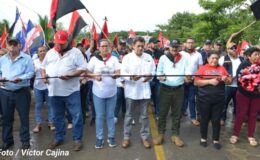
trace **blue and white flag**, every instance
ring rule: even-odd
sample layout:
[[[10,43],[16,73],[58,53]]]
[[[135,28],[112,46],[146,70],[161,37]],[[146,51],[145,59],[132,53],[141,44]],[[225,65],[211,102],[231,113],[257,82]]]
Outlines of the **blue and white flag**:
[[[18,18],[16,17],[17,18],[16,20],[16,24],[15,22],[12,36],[17,38],[17,40],[18,38],[21,44],[21,49],[22,51],[26,42],[26,28],[23,21],[22,20],[21,15],[18,10],[17,8],[16,12],[16,16],[18,14]]]
[[[26,42],[25,46],[23,50],[23,52],[25,52],[32,56],[36,53],[38,48],[44,45],[45,45],[45,38],[43,30],[41,26],[39,25],[33,26],[32,23],[28,23],[27,27],[26,38]]]

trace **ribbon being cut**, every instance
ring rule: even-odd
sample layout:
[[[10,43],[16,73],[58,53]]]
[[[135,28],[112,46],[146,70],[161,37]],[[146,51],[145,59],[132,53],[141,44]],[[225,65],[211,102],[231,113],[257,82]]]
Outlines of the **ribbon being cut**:
[[[246,90],[252,92],[256,91],[260,92],[260,65],[258,65],[254,64],[246,68],[241,71],[241,74],[238,75],[238,80],[241,84],[242,87]]]

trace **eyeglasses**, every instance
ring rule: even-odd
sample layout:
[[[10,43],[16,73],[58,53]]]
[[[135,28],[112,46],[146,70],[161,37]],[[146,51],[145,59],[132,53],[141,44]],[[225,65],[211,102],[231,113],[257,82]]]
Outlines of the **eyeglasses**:
[[[108,48],[110,46],[106,45],[104,45],[99,47],[103,48]]]

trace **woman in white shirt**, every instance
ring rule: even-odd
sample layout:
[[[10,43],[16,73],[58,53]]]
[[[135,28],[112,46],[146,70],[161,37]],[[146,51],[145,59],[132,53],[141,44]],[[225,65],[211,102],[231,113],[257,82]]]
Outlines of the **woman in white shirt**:
[[[41,65],[44,58],[46,54],[46,47],[44,46],[40,47],[39,47],[37,51],[37,58],[35,58],[33,62],[34,63],[35,71],[35,75],[36,73],[33,89],[34,87],[35,103],[35,117],[36,125],[34,129],[33,130],[34,133],[38,133],[41,129],[42,118],[41,117],[41,112],[44,101],[45,101],[48,107],[48,120],[49,124],[48,125],[50,129],[50,130],[54,130],[55,128],[53,124],[53,112],[51,107],[49,103],[48,96],[48,92],[47,85],[42,81],[44,80],[38,78],[42,78],[41,73]]]
[[[106,116],[106,120],[108,129],[108,139],[107,141],[110,147],[114,147],[117,145],[115,141],[115,131],[114,116],[114,112],[116,104],[116,98],[117,88],[115,79],[119,74],[120,69],[120,65],[116,57],[112,56],[111,52],[111,48],[108,40],[102,38],[99,45],[100,54],[95,56],[91,58],[87,68],[89,72],[89,77],[94,78],[92,92],[93,90],[93,100],[96,113],[96,143],[95,148],[99,149],[104,147],[103,146],[104,143],[103,126]]]

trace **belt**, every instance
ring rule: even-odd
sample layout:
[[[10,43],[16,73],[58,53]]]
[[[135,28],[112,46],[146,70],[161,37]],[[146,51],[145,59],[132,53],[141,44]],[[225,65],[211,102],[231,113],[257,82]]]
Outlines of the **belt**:
[[[164,88],[166,88],[172,90],[178,89],[182,87],[183,85],[183,84],[176,86],[169,86],[162,83],[161,82],[161,86]]]
[[[12,93],[16,93],[23,90],[27,88],[28,87],[24,87],[16,90],[10,90],[2,88],[0,88],[4,91]]]

